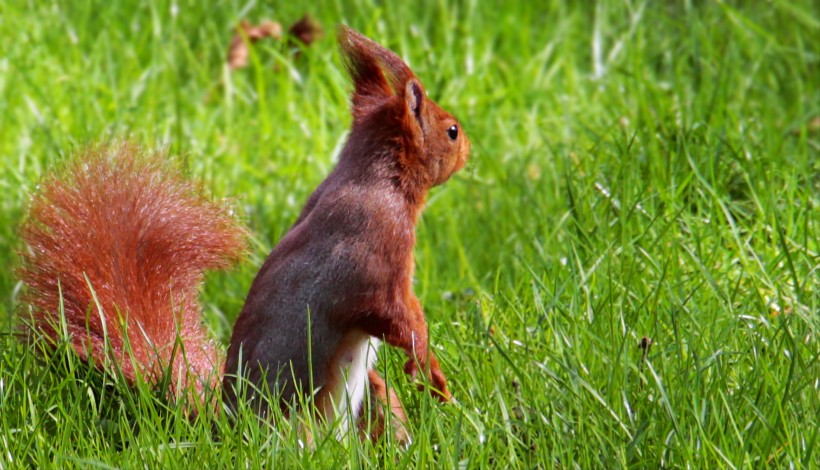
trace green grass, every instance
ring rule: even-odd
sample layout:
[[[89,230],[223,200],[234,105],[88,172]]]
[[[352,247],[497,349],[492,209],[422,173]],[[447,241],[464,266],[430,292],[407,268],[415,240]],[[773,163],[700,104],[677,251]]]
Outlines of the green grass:
[[[229,76],[223,63],[232,27],[242,18],[293,21],[304,13],[303,7],[229,0],[204,8],[197,2],[68,2],[11,0],[0,3],[0,258],[0,418],[0,469],[22,466],[126,467],[397,466],[568,468],[633,467],[743,468],[820,466],[820,80],[820,8],[815,1],[719,2],[511,2],[402,3],[394,6],[336,0],[309,7],[330,33],[297,59],[272,42],[258,49],[251,67]],[[245,416],[236,426],[207,415],[191,421],[149,388],[127,389],[116,377],[97,374],[64,350],[47,358],[16,340],[12,329],[20,288],[11,271],[22,248],[16,232],[40,176],[89,143],[124,138],[178,154],[187,171],[218,197],[231,197],[254,233],[253,255],[236,272],[211,276],[204,292],[206,322],[224,343],[257,267],[294,219],[310,192],[328,172],[349,128],[348,84],[335,49],[332,28],[344,21],[406,57],[438,103],[460,117],[474,147],[468,168],[432,193],[418,231],[416,290],[426,309],[435,349],[458,403],[442,407],[401,376],[401,353],[383,348],[380,361],[408,409],[414,444],[405,450],[391,444],[321,439],[312,451],[300,448],[293,425],[259,426]],[[641,337],[654,341],[644,357]]]

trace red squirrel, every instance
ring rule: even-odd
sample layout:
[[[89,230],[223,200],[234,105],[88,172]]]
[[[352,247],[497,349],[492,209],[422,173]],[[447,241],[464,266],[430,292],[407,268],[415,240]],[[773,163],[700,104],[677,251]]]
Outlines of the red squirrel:
[[[22,255],[21,278],[26,285],[35,327],[55,338],[64,327],[79,355],[90,354],[100,367],[110,360],[118,362],[127,380],[156,380],[163,371],[171,370],[174,396],[191,387],[201,395],[204,388],[216,386],[214,371],[223,371],[222,400],[232,410],[243,399],[263,418],[268,410],[265,400],[237,384],[237,375],[245,376],[252,386],[278,392],[283,408],[300,392],[312,397],[316,410],[328,419],[359,415],[366,387],[403,422],[403,409],[372,366],[380,339],[408,353],[404,371],[412,376],[421,370],[429,379],[432,393],[443,401],[451,399],[445,378],[429,346],[428,330],[421,304],[413,292],[415,227],[429,189],[444,182],[466,164],[471,144],[456,119],[427,97],[421,82],[397,55],[355,31],[342,26],[338,38],[346,68],[353,81],[352,128],[335,168],[311,195],[296,222],[274,248],[254,280],[236,324],[224,363],[201,325],[197,294],[205,269],[224,268],[243,254],[246,233],[223,206],[208,201],[157,157],[140,157],[132,147],[102,148],[84,155],[61,175],[45,180],[34,199],[21,233],[30,250]],[[58,314],[61,297],[66,317],[62,328]]]

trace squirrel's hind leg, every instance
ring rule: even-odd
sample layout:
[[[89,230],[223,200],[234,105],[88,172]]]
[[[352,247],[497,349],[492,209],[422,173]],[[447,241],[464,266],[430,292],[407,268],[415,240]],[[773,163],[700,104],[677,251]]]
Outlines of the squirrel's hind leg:
[[[368,436],[375,441],[382,437],[388,427],[388,410],[390,414],[389,424],[395,440],[399,443],[406,446],[411,443],[412,439],[406,427],[407,419],[403,407],[394,390],[388,389],[384,380],[375,369],[371,369],[368,373],[370,396],[370,410],[363,410],[359,419],[359,428],[364,436]]]

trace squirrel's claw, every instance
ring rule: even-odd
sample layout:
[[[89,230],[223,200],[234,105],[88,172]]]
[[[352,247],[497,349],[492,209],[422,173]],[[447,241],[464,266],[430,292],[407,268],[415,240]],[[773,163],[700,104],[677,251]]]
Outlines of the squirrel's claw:
[[[431,370],[431,383],[432,387],[431,391],[437,399],[443,402],[449,402],[452,398],[452,394],[448,390],[446,386],[446,379],[440,369],[436,368],[436,369]]]

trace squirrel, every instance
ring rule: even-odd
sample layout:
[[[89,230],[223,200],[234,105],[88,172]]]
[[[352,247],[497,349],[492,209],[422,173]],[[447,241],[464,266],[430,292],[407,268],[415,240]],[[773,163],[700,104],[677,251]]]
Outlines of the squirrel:
[[[353,82],[352,128],[334,169],[309,197],[299,217],[270,253],[255,278],[238,317],[226,356],[206,335],[197,298],[205,270],[227,268],[245,253],[247,232],[223,204],[212,202],[164,161],[164,155],[144,155],[132,146],[91,148],[63,172],[44,180],[33,200],[20,234],[30,250],[23,252],[19,276],[27,288],[23,302],[29,304],[33,328],[53,338],[67,334],[76,353],[100,367],[115,363],[128,381],[147,380],[156,383],[163,373],[170,372],[170,395],[182,399],[190,390],[202,401],[206,390],[221,389],[223,403],[233,412],[243,400],[262,418],[269,415],[269,404],[256,390],[276,392],[283,410],[301,394],[310,398],[317,412],[329,420],[359,417],[367,388],[402,425],[406,420],[401,404],[373,367],[376,351],[381,341],[406,351],[405,374],[425,373],[433,394],[444,402],[452,399],[443,373],[429,346],[428,328],[420,302],[413,291],[415,227],[430,188],[443,183],[466,163],[471,145],[457,120],[431,100],[410,68],[394,53],[344,25],[337,34],[344,64]]]

